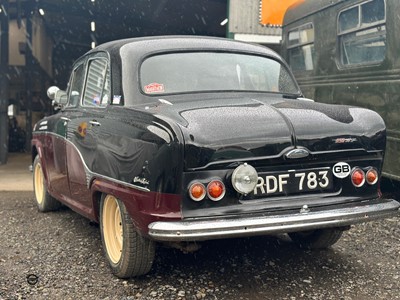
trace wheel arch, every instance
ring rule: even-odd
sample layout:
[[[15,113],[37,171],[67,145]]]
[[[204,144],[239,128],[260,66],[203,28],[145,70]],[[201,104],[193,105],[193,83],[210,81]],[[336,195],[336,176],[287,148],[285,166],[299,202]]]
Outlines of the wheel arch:
[[[102,196],[106,194],[106,193],[103,192],[98,190],[94,190],[92,193],[92,205],[93,209],[94,221],[98,223],[100,222],[100,204]]]
[[[135,206],[136,209],[134,197],[129,200],[127,200],[132,194],[128,192],[127,188],[106,180],[98,178],[93,178],[90,185],[91,195],[92,199],[93,215],[94,219],[98,224],[100,221],[100,203],[103,196],[107,195],[111,195],[120,200],[127,206]],[[133,216],[130,217],[134,220]]]
[[[148,226],[149,224],[158,220],[179,220],[182,218],[181,209],[181,194],[169,194],[151,191],[145,191],[103,178],[97,178],[92,181],[90,188],[91,192],[93,212],[92,214],[96,222],[100,222],[100,203],[103,194],[109,195],[113,196],[122,202],[126,208],[128,213],[137,232],[144,236],[148,236]]]
[[[46,162],[44,158],[43,157],[43,148],[40,143],[32,143],[31,152],[32,168],[35,166],[33,166],[36,156],[39,155],[39,158],[43,173],[45,184],[48,190],[49,188],[49,184],[47,170]],[[33,168],[32,171],[34,171]]]
[[[32,165],[36,157],[39,153],[37,149],[37,146],[36,145],[32,145],[31,154],[31,159]]]

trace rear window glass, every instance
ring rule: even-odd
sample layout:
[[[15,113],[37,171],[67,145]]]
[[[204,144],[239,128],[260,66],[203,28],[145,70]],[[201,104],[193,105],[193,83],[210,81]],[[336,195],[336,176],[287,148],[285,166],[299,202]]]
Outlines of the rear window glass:
[[[164,54],[150,57],[143,62],[140,72],[142,91],[147,94],[162,94],[196,92],[205,91],[244,91],[275,92],[297,94],[299,93],[297,86],[286,67],[277,61],[266,57],[242,54],[207,52],[183,53]]]

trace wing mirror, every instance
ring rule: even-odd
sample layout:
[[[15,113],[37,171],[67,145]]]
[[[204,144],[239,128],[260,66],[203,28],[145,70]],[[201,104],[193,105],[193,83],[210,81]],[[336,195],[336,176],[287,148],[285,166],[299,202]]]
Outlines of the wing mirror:
[[[63,107],[68,101],[68,97],[66,91],[61,90],[57,87],[56,86],[52,86],[48,88],[47,93],[48,97],[52,100],[52,105],[53,105],[55,110],[57,110]]]

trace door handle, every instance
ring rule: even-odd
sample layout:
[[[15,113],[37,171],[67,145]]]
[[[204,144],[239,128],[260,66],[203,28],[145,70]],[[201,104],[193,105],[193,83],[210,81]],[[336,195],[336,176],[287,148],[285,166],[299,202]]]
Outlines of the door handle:
[[[92,126],[100,126],[101,124],[95,120],[93,120],[89,122]]]

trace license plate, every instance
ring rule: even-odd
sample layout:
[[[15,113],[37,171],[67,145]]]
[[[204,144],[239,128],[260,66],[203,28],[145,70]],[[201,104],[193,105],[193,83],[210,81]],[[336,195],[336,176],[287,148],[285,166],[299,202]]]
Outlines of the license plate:
[[[333,188],[332,172],[330,168],[320,168],[322,169],[302,170],[294,170],[278,173],[263,173],[259,174],[258,181],[254,193],[255,196],[266,196],[285,195],[315,192],[324,192],[331,191]]]

